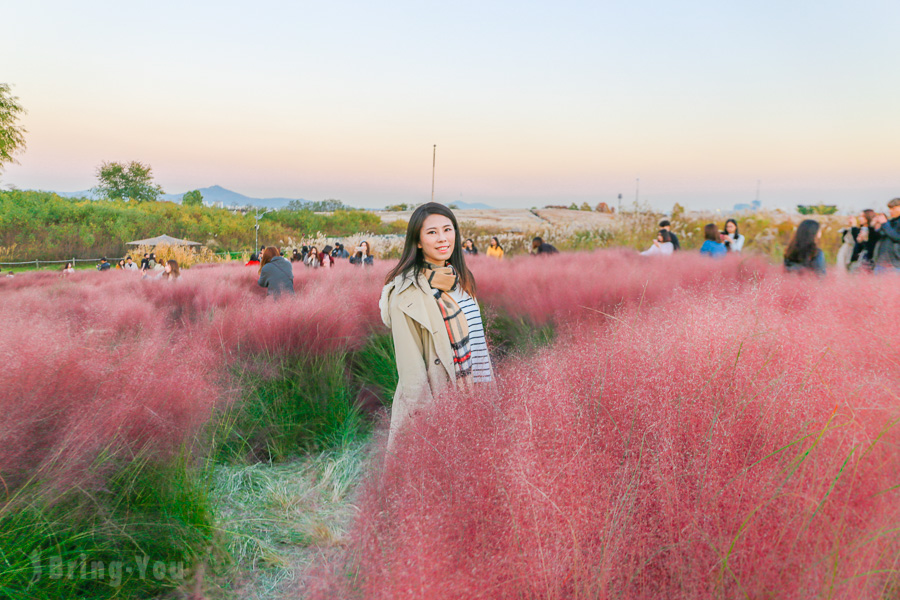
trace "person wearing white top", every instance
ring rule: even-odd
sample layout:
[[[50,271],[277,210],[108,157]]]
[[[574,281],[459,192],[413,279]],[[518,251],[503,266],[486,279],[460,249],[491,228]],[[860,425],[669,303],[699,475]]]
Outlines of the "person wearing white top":
[[[739,252],[741,251],[745,241],[745,236],[739,234],[737,222],[732,218],[726,221],[725,230],[723,233],[723,242],[728,252]]]
[[[669,231],[664,229],[660,229],[656,239],[651,247],[640,253],[644,256],[663,255],[671,255],[674,251],[674,246],[671,240]]]

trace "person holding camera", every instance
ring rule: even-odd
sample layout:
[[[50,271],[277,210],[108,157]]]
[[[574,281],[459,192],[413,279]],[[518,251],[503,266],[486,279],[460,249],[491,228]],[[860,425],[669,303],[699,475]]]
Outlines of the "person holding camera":
[[[349,258],[349,263],[359,266],[374,266],[374,258],[370,251],[369,245],[367,241],[361,241],[355,250],[355,254]]]
[[[725,231],[722,232],[722,240],[727,252],[734,252],[738,253],[742,250],[746,237],[739,234],[738,225],[735,219],[729,218],[726,222],[725,227]]]

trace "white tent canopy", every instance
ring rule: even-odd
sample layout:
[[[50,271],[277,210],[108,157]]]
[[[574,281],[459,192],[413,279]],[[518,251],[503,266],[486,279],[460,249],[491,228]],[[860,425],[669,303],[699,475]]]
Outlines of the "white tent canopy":
[[[164,234],[153,238],[128,242],[127,245],[144,246],[154,246],[162,244],[186,246],[197,246],[201,245],[200,243],[176,238]]]

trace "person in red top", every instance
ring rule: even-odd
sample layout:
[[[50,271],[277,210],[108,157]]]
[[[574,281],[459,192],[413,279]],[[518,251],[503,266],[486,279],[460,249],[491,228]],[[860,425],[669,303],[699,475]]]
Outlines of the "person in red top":
[[[255,254],[251,254],[249,261],[244,265],[247,266],[259,266],[260,262],[258,256]]]

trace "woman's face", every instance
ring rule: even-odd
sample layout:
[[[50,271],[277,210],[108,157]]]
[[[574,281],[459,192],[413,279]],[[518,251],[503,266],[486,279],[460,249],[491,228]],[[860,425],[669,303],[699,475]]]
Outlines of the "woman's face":
[[[455,244],[455,230],[452,222],[448,217],[437,214],[432,214],[425,218],[419,234],[418,248],[422,250],[425,260],[436,265],[443,265],[452,255]]]
[[[663,236],[660,234],[658,234],[657,239],[658,242],[663,243]]]
[[[496,239],[494,238],[492,238],[490,242],[490,246],[492,247],[496,247],[498,244]]]
[[[367,254],[369,254],[369,247],[367,242],[363,241],[360,245],[360,248],[364,248],[364,252]]]
[[[734,234],[736,230],[736,226],[735,223],[731,222],[727,222],[725,226],[725,229],[726,233],[730,234]]]
[[[314,247],[310,249],[310,254],[313,255],[317,255],[318,251],[317,252],[317,248]]]
[[[167,273],[171,273],[172,269],[171,265],[167,263],[165,266],[165,272]]]

